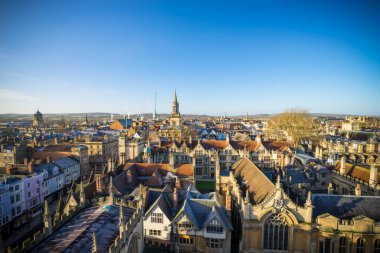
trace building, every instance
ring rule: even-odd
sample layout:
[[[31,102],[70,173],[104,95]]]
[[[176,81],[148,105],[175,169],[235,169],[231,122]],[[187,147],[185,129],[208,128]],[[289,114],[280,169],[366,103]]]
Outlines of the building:
[[[179,104],[177,100],[177,96],[175,91],[174,96],[174,98],[172,104],[172,109],[171,114],[169,120],[169,125],[167,126],[163,126],[159,131],[159,135],[160,137],[164,137],[171,140],[177,141],[181,141],[183,137],[182,129],[181,124],[181,116],[179,110]]]
[[[33,120],[33,127],[36,129],[42,128],[43,126],[44,121],[43,120],[43,115],[38,109],[37,111],[34,115]]]
[[[296,203],[286,194],[281,185],[280,176],[274,184],[268,179],[254,163],[247,158],[243,158],[233,165],[230,176],[222,178],[221,194],[225,197],[226,208],[231,210],[232,222],[234,226],[234,231],[231,244],[237,246],[232,248],[232,252],[301,252],[305,253],[320,252],[371,252],[380,242],[380,228],[379,224],[380,218],[380,197],[355,196],[324,194],[313,194],[309,192],[305,203]]]
[[[112,124],[109,127],[110,130],[126,130],[130,128],[132,126],[133,120],[126,117],[123,119],[118,119],[114,120]]]
[[[64,186],[68,187],[73,183],[71,182],[76,181],[81,178],[80,177],[80,165],[78,160],[77,160],[73,157],[65,157],[54,161],[53,163],[63,172],[64,178]]]

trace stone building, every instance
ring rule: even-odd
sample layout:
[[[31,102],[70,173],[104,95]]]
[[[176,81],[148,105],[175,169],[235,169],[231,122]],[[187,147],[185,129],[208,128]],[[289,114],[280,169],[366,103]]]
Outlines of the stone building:
[[[309,192],[306,202],[297,204],[288,196],[282,188],[279,177],[274,185],[251,160],[245,157],[233,165],[230,176],[222,178],[220,193],[225,197],[226,208],[231,210],[234,232],[232,238],[232,245],[238,245],[236,248],[232,247],[232,252],[298,252],[302,253],[349,252],[379,252],[372,249],[379,250],[380,236],[380,197],[357,196],[318,194],[313,195]]]
[[[38,109],[37,111],[34,115],[33,120],[33,127],[36,129],[42,128],[44,123],[43,116],[43,115]]]
[[[164,137],[168,139],[177,141],[181,141],[183,136],[181,124],[181,116],[179,110],[179,104],[177,100],[177,96],[175,91],[174,98],[172,104],[172,109],[171,114],[169,120],[169,126],[162,126],[160,130],[159,131],[159,136]]]

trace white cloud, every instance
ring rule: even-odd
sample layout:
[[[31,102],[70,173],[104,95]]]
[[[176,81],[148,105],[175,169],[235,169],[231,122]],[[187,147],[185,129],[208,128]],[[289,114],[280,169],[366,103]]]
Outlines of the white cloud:
[[[15,101],[31,102],[35,102],[39,101],[39,99],[35,97],[24,94],[17,91],[15,91],[4,89],[0,89],[0,100]]]

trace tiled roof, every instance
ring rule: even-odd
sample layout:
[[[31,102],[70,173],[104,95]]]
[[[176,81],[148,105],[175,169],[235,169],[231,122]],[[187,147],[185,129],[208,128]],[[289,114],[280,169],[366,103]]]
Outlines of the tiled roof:
[[[251,200],[250,198],[251,203],[255,205],[260,203],[270,194],[275,190],[275,186],[256,165],[246,157],[244,157],[232,166],[232,170],[237,180],[240,185],[245,185],[243,190],[245,191],[248,187],[250,194]]]
[[[340,219],[350,219],[356,216],[363,215],[367,217],[376,221],[380,221],[380,196],[365,196],[343,195],[337,195],[317,194],[312,196],[312,204],[314,205],[313,212],[313,217],[316,217],[322,214],[328,213]]]
[[[80,162],[75,159],[71,157],[65,157],[54,161],[55,164],[59,167],[63,169],[71,167],[80,164],[78,163]]]
[[[201,144],[206,150],[211,149],[223,149],[227,147],[228,143],[226,141],[216,140],[205,140],[201,141]]]
[[[263,141],[263,146],[269,150],[278,150],[283,152],[284,151],[289,147],[293,146],[292,145],[290,142],[284,141]]]
[[[346,166],[345,169],[346,175],[353,177],[368,183],[370,178],[370,168],[368,168],[361,166],[353,164],[346,162]],[[338,171],[340,170],[341,165],[340,161],[337,161],[335,165],[335,170]],[[380,181],[380,172],[378,172],[377,180]]]

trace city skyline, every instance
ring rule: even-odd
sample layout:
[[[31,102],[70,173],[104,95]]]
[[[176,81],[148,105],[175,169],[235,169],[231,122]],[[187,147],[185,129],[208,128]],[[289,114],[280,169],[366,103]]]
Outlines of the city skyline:
[[[201,2],[182,3],[174,2],[115,2],[111,5],[97,1],[76,3],[39,1],[32,3],[18,3],[4,0],[0,9],[0,33],[6,35],[0,37],[0,113],[33,113],[38,109],[45,113],[65,113],[110,112],[125,114],[153,113],[154,109],[154,94],[157,90],[157,113],[169,113],[174,90],[177,89],[181,113],[219,115],[272,114],[295,108],[304,109],[312,113],[379,115],[380,73],[380,32],[376,26],[380,21],[378,14],[380,7],[377,1],[336,1],[332,3],[291,1],[287,3],[254,1],[249,3]]]

